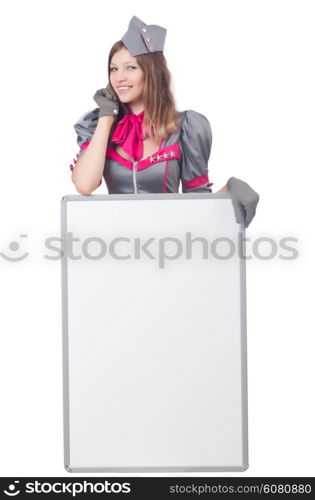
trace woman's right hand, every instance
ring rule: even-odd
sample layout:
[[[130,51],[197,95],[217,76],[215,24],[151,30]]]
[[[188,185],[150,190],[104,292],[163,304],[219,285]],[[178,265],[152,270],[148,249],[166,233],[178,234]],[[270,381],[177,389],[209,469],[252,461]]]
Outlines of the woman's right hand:
[[[99,113],[99,117],[106,116],[117,116],[119,112],[119,100],[115,95],[109,83],[106,88],[100,89],[96,92],[93,98],[99,107],[100,111]]]

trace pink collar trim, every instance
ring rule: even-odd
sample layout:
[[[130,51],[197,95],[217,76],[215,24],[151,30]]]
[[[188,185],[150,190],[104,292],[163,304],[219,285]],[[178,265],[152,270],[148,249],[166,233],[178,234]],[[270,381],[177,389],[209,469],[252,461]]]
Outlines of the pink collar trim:
[[[137,170],[141,170],[148,167],[166,160],[179,159],[181,158],[179,143],[175,143],[165,148],[160,149],[155,153],[148,157],[138,161]],[[117,162],[131,170],[133,169],[133,162],[130,161],[124,158],[115,150],[108,145],[106,153],[106,157],[116,160]]]

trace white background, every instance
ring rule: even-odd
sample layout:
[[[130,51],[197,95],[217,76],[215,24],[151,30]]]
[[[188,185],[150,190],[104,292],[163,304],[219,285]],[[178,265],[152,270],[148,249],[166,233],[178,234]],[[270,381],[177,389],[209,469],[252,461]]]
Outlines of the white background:
[[[315,83],[314,64],[315,31],[312,1],[255,0],[190,2],[168,1],[66,1],[31,1],[7,3],[2,7],[0,26],[1,62],[0,124],[1,128],[1,228],[0,251],[14,257],[29,252],[28,257],[19,262],[9,262],[0,254],[1,332],[1,388],[0,475],[49,476],[67,475],[63,468],[62,415],[61,286],[60,261],[47,261],[44,240],[50,236],[60,236],[60,198],[66,194],[76,194],[69,166],[77,150],[76,139],[72,126],[82,113],[95,107],[92,94],[107,83],[106,69],[108,50],[126,31],[130,19],[134,14],[149,24],[157,24],[168,28],[165,53],[172,75],[177,105],[180,110],[193,109],[207,116],[213,129],[213,147],[209,165],[209,176],[216,192],[233,175],[247,181],[261,195],[256,216],[247,232],[249,254],[253,240],[260,237],[274,238],[278,245],[280,239],[290,236],[298,239],[299,258],[292,260],[280,260],[281,249],[272,260],[251,259],[247,266],[249,417],[249,470],[242,474],[214,474],[218,476],[300,476],[314,475],[315,422],[314,383],[314,309],[313,216]],[[20,244],[18,251],[8,249],[13,240]],[[95,194],[106,193],[104,182]]]

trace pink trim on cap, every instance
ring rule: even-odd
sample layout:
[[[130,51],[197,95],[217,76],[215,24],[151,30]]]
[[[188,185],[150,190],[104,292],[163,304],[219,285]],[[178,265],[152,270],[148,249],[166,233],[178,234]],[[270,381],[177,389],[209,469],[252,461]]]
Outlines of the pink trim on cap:
[[[200,186],[207,183],[207,187],[209,187],[213,185],[213,183],[209,183],[209,179],[207,173],[206,175],[198,177],[196,177],[189,181],[182,181],[182,185],[183,189],[192,189]]]

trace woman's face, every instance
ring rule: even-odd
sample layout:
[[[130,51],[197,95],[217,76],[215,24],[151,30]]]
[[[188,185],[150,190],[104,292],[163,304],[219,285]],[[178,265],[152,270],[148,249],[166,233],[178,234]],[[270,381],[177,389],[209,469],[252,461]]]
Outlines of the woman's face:
[[[110,83],[118,95],[121,102],[126,103],[141,103],[143,98],[144,80],[144,73],[137,63],[136,58],[132,56],[126,48],[122,48],[113,55],[110,65]]]

